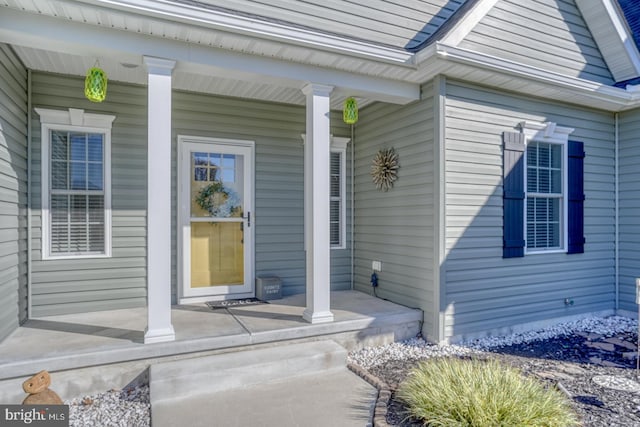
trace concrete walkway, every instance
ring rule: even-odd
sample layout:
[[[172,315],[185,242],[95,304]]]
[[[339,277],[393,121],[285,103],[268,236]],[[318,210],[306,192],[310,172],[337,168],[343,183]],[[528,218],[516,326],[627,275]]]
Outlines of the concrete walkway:
[[[195,426],[304,426],[361,427],[369,424],[376,397],[377,390],[346,368],[347,350],[332,340],[312,342],[283,344],[278,346],[160,363],[151,366],[150,377],[152,427]]]
[[[152,427],[163,427],[188,426],[193,427],[247,427],[293,427],[297,426],[312,427],[361,427],[371,425],[371,416],[377,393],[376,389],[348,370],[344,368],[325,373],[293,377],[285,381],[254,385],[249,387],[204,394],[186,399],[178,399],[153,410]]]

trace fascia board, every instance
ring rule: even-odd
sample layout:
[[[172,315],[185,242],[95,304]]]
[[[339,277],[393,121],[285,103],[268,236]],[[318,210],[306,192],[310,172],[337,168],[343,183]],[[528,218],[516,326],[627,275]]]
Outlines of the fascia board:
[[[465,16],[458,22],[454,26],[439,42],[452,46],[458,46],[495,5],[500,0],[479,0]]]
[[[589,0],[576,0],[576,4],[583,16],[608,66],[616,81],[624,81],[640,76],[640,54],[633,40],[621,10],[613,0],[603,0],[599,1]]]
[[[172,22],[180,22],[198,25],[250,36],[265,38],[301,45],[311,46],[325,50],[355,55],[395,63],[411,63],[413,54],[400,48],[388,47],[300,28],[295,28],[285,25],[233,14],[194,5],[178,4],[162,0],[79,0],[86,4],[118,9],[118,10],[144,16],[161,17]]]
[[[499,73],[513,75],[528,80],[548,85],[561,87],[568,90],[578,92],[593,99],[599,99],[617,105],[620,110],[636,107],[640,106],[640,91],[634,91],[622,89],[587,80],[564,75],[554,72],[469,50],[438,43],[435,55],[438,59],[456,63],[461,63],[478,68],[487,69]]]

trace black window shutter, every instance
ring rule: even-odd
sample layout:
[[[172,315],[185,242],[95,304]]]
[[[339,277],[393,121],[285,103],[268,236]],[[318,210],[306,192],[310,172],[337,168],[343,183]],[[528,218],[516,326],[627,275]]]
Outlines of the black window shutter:
[[[517,132],[503,132],[504,149],[503,154],[503,258],[523,257],[525,244],[524,235],[524,178],[525,168],[524,161],[525,139],[524,134]]]
[[[585,198],[583,177],[584,173],[584,159],[585,155],[583,143],[578,141],[568,141],[568,247],[567,254],[583,253],[585,240],[584,235],[584,202]]]

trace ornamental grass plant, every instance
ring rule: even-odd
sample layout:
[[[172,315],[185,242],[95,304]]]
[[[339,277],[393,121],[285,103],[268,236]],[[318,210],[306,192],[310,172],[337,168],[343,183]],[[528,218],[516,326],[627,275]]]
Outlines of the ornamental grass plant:
[[[446,426],[485,427],[503,426],[534,427],[567,427],[580,425],[578,419],[565,395],[553,388],[545,388],[544,385],[532,378],[526,377],[518,370],[495,361],[467,360],[452,358],[441,358],[424,361],[412,371],[397,391],[397,397],[407,405],[410,416],[422,421],[425,426],[434,427]]]

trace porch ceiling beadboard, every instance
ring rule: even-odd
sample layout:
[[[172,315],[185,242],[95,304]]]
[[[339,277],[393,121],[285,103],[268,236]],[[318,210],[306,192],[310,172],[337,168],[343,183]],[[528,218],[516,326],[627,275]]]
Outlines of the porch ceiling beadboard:
[[[446,314],[445,333],[449,338],[541,320],[611,309],[614,299],[614,124],[612,115],[604,112],[520,97],[468,84],[447,81],[447,89],[445,156],[446,160]],[[586,250],[584,254],[568,255],[564,253],[527,255],[522,258],[502,259],[502,132],[517,130],[517,124],[523,121],[550,122],[576,129],[571,138],[584,142],[586,154],[584,169]],[[565,298],[573,299],[576,304],[568,309],[563,302]]]
[[[270,103],[233,98],[217,97],[189,92],[173,91],[173,126],[172,191],[175,196],[176,176],[176,145],[177,135],[184,135],[248,140],[255,141],[255,209],[252,215],[252,225],[255,229],[255,277],[276,275],[282,279],[283,295],[303,293],[305,289],[305,271],[303,215],[303,148],[300,135],[305,132],[305,108],[292,105]],[[349,250],[331,250],[331,286],[333,290],[350,289]],[[348,136],[350,131],[342,122],[340,113],[332,113],[332,134],[336,136]],[[176,247],[174,242],[172,272],[174,296],[176,291]],[[176,198],[172,197],[173,224],[172,229],[172,241],[176,242],[175,211]]]
[[[461,43],[459,47],[475,50],[480,52],[572,76],[608,84],[615,82],[589,30],[576,5],[574,0],[550,0],[523,2],[516,0],[500,0]]]
[[[27,72],[13,52],[5,44],[0,44],[0,341],[17,328],[19,323],[27,318],[27,229],[26,225],[27,201]]]
[[[116,115],[112,130],[112,258],[41,261],[40,172],[40,121],[36,113],[33,117],[31,125],[33,136],[33,161],[32,182],[33,230],[32,253],[33,261],[32,294],[33,316],[41,316],[121,308],[141,307],[146,305],[146,207],[147,169],[146,150],[147,138],[146,87],[110,82],[107,101],[98,104],[85,100],[83,91],[84,81],[80,78],[34,72],[33,77],[33,107],[66,110],[70,108],[80,108],[88,112]]]
[[[378,295],[409,307],[418,307],[424,311],[424,322],[423,332],[431,339],[438,340],[435,321],[434,263],[433,231],[435,210],[433,189],[434,175],[433,155],[434,145],[434,104],[432,83],[422,87],[422,100],[403,107],[381,104],[369,106],[360,112],[355,145],[356,168],[355,177],[355,286],[357,290],[372,293],[370,278],[372,271],[372,260],[382,261],[382,271],[378,273],[379,280]],[[399,177],[392,189],[387,192],[377,191],[370,175],[371,162],[378,149],[394,147],[400,162]]]
[[[619,230],[620,268],[619,278],[620,288],[620,308],[633,313],[637,312],[635,278],[640,277],[638,270],[640,263],[640,217],[638,213],[640,209],[640,170],[637,166],[640,162],[640,108],[632,111],[621,113],[619,120],[619,136],[620,140],[619,157],[619,184],[620,194],[619,198],[620,208],[619,216],[620,226]]]

